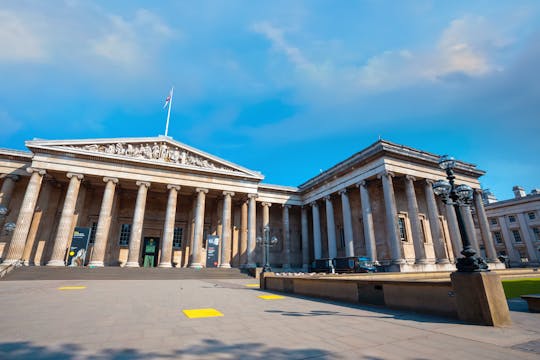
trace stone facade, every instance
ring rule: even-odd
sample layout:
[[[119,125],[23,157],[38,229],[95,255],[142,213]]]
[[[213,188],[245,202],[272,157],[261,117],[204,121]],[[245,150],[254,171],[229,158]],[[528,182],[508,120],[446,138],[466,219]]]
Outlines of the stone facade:
[[[171,138],[161,136],[153,138],[134,138],[51,141],[37,140],[25,142],[30,152],[0,150],[0,169],[1,179],[0,204],[9,211],[0,219],[1,225],[15,223],[14,231],[3,230],[0,236],[0,257],[5,263],[21,261],[29,265],[64,266],[71,237],[75,226],[92,228],[93,232],[86,262],[92,266],[142,266],[145,239],[152,238],[158,242],[157,266],[196,267],[205,266],[207,240],[210,235],[218,236],[221,241],[218,267],[249,267],[262,263],[262,250],[255,242],[266,224],[280,241],[270,251],[270,264],[287,269],[306,269],[314,259],[330,257],[368,256],[390,270],[407,271],[450,270],[461,247],[455,216],[433,193],[431,183],[446,176],[439,168],[437,155],[380,140],[297,187],[263,184],[263,175],[190,147]],[[456,181],[480,190],[478,178],[485,173],[472,164],[457,161]],[[474,237],[476,248],[481,243],[492,266],[499,265],[490,232],[485,229]],[[482,201],[475,201],[474,207],[475,221],[487,223]],[[475,234],[472,211],[464,211],[470,232]]]
[[[540,266],[540,193],[535,189],[530,194],[526,194],[521,187],[514,187],[515,198],[497,202],[486,205],[485,210],[488,222],[486,225],[486,232],[492,236],[497,253],[504,256],[509,266],[513,267],[532,266]]]

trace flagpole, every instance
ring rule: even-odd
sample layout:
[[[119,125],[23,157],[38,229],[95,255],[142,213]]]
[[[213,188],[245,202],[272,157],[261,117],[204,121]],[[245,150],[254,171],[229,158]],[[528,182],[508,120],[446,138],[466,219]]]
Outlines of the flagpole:
[[[173,92],[174,88],[171,88],[170,98],[168,112],[166,126],[165,132],[165,136],[169,135],[168,134],[168,131],[170,115],[171,108],[173,97]]]

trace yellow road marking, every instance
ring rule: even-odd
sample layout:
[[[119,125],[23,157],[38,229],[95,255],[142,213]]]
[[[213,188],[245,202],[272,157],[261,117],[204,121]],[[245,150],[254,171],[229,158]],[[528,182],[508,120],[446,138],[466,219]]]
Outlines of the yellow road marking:
[[[200,318],[213,317],[217,317],[224,316],[223,314],[215,309],[211,308],[207,308],[203,309],[191,309],[183,310],[183,313],[189,318]]]
[[[247,284],[244,286],[249,287],[257,288],[261,286],[260,285],[255,283],[253,284]]]
[[[275,300],[282,299],[286,298],[284,296],[276,295],[260,295],[259,298],[266,300]]]
[[[86,286],[66,286],[62,287],[59,287],[58,290],[81,290],[86,288]]]

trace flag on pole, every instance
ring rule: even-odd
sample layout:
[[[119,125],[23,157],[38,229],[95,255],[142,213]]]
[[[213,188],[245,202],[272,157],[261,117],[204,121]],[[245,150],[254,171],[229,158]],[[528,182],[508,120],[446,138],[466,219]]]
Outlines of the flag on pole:
[[[164,108],[168,106],[171,101],[172,97],[173,90],[171,89],[170,93],[169,94],[166,98],[165,103],[163,107]]]

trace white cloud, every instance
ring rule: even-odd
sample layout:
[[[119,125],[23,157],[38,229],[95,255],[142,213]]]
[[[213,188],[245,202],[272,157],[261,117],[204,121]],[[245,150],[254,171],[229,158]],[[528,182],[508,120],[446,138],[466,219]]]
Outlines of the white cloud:
[[[31,21],[17,13],[9,11],[0,11],[0,61],[11,62],[17,62],[21,61],[26,62],[43,62],[47,57],[47,53],[44,47],[43,41],[38,34],[36,30],[32,28]]]

